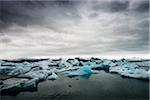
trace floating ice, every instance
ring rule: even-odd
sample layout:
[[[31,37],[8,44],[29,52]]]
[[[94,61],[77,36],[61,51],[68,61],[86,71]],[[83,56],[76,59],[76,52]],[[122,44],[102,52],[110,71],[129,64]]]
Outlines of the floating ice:
[[[123,76],[131,78],[146,79],[150,79],[149,61],[137,61],[122,59],[121,60],[95,59],[96,58],[86,59],[75,58],[73,59],[54,59],[36,60],[34,63],[34,60],[29,61],[31,60],[19,61],[20,60],[14,61],[6,61],[0,60],[0,74],[6,76],[0,79],[0,92],[3,94],[8,94],[12,92],[17,93],[15,92],[28,91],[34,90],[37,88],[37,84],[41,81],[48,79],[50,80],[54,80],[58,78],[57,74],[62,73],[63,73],[67,76],[71,77],[76,76],[83,76],[87,78],[92,74],[96,73],[100,70],[104,70],[109,72],[112,73],[117,73]]]
[[[138,66],[138,65],[130,63],[126,63],[126,64],[120,66],[110,67],[109,73],[110,72],[117,73],[123,76],[128,77],[137,78],[148,79],[148,75],[147,71],[146,71],[143,69],[139,67]]]
[[[148,73],[149,78],[150,80],[150,68],[147,73]]]
[[[65,75],[71,77],[76,76],[80,76],[88,74],[96,73],[96,71],[94,71],[89,67],[91,66],[86,65],[82,67],[75,71],[69,71],[65,72]]]
[[[91,68],[94,70],[102,70],[109,71],[110,65],[109,64],[105,64],[101,63],[99,64],[91,65]]]
[[[42,81],[47,79],[47,78],[52,72],[48,70],[40,70],[36,71],[31,71],[25,74],[18,76],[19,77],[27,78],[32,79],[36,78],[38,81]]]
[[[32,79],[30,80],[26,81],[28,80],[23,80],[19,82],[17,82],[13,84],[6,86],[0,89],[0,93],[3,94],[16,94],[22,91],[35,91],[37,88],[37,79]]]
[[[0,74],[6,74],[10,72],[16,68],[14,67],[0,67]]]
[[[56,73],[53,72],[52,75],[51,75],[46,79],[53,80],[54,80],[58,78],[58,75],[57,77]]]
[[[49,69],[49,67],[51,60],[49,58],[48,60],[40,61],[36,63],[34,63],[34,66],[38,66],[42,68],[43,69]]]
[[[75,67],[66,67],[61,69],[57,69],[56,72],[60,72],[58,73],[68,71],[72,71],[76,70],[80,68],[79,66]]]
[[[23,74],[31,70],[31,66],[27,63],[28,64],[24,63],[21,63],[23,64],[17,64],[15,69],[10,72],[9,75],[14,75],[12,76]]]

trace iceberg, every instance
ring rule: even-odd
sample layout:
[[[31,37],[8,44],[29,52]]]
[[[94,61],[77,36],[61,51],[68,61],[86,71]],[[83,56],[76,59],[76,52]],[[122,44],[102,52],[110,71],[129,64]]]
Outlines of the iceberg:
[[[68,67],[73,67],[72,64],[69,63],[64,59],[63,58],[59,64],[59,67],[63,68]]]
[[[14,67],[8,67],[4,66],[6,67],[0,67],[0,74],[6,74],[10,72],[16,68]]]
[[[57,69],[56,72],[60,73],[61,72],[69,71],[73,71],[79,69],[81,67],[78,66],[76,67],[66,67],[61,69]]]
[[[20,77],[25,78],[32,79],[36,78],[38,81],[42,81],[47,79],[47,78],[52,72],[48,70],[40,70],[36,71],[31,71],[25,74],[17,76]]]
[[[119,66],[111,67],[110,68],[109,72],[113,73],[117,73],[125,77],[128,77],[142,79],[148,79],[148,72],[138,66],[138,65],[130,63],[127,63]]]
[[[149,78],[150,80],[150,68],[147,73],[148,73]]]
[[[79,65],[79,61],[76,59],[68,59],[67,62],[68,62],[74,66],[78,66]]]
[[[14,76],[22,74],[24,74],[30,71],[32,66],[31,65],[30,63],[26,62],[22,63],[17,63],[15,67],[15,69],[8,73],[8,75]]]
[[[49,65],[51,61],[50,59],[46,60],[45,60],[34,63],[34,66],[38,66],[42,68],[43,69],[49,69],[49,68],[48,64]]]
[[[0,92],[3,94],[7,94],[18,93],[22,91],[29,91],[36,90],[37,88],[37,84],[42,81],[49,80],[55,80],[59,77],[58,76],[59,73],[63,73],[64,75],[69,77],[80,76],[84,77],[88,79],[92,73],[93,74],[100,72],[99,71],[99,70],[103,70],[112,73],[116,73],[124,77],[134,78],[139,79],[150,79],[149,61],[131,61],[124,59],[118,60],[112,59],[114,60],[102,59],[94,59],[96,58],[86,59],[75,58],[73,59],[57,59],[35,60],[25,60],[19,61],[21,60],[11,61],[7,60],[7,61],[0,60],[0,73],[3,77],[4,74],[4,78],[1,78],[0,83]]]
[[[97,70],[102,70],[109,71],[110,65],[102,64],[97,64],[99,65],[95,65],[92,69]]]
[[[65,75],[69,77],[80,76],[88,74],[98,73],[97,72],[92,70],[90,66],[86,65],[84,66],[79,68],[78,70],[74,71],[70,71],[64,72]]]
[[[10,96],[10,94],[15,95],[20,92],[25,91],[36,91],[37,89],[37,79],[33,79],[29,80],[22,80],[22,81],[11,84],[0,89],[0,92],[3,96],[5,93],[5,95],[9,94]]]
[[[56,80],[58,77],[54,71],[52,74],[53,75],[48,76],[48,78],[46,79],[51,80]]]

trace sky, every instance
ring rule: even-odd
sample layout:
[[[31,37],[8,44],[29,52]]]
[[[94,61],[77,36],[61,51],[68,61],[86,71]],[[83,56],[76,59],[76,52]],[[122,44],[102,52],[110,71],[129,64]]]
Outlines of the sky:
[[[29,57],[64,56],[110,56],[114,57],[121,56],[119,57],[130,56],[148,57],[149,37],[149,0],[81,0],[55,0],[43,1],[31,0],[29,1],[0,1],[0,58],[20,58]]]

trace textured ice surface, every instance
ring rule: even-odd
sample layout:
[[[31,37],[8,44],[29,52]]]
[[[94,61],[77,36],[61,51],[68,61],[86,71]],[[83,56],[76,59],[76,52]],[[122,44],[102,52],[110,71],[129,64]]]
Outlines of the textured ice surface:
[[[34,79],[35,78],[39,81],[46,80],[47,78],[52,72],[48,70],[40,70],[36,71],[31,71],[25,74],[18,76],[19,77],[27,78],[30,79]]]
[[[14,67],[0,67],[0,74],[6,74],[10,72],[16,68]]]
[[[0,92],[3,94],[10,94],[11,92],[16,93],[23,91],[32,91],[36,89],[39,82],[46,80],[55,80],[59,78],[58,74],[63,72],[64,75],[69,77],[78,76],[88,75],[97,73],[101,70],[103,70],[112,73],[116,73],[122,76],[130,78],[143,79],[147,80],[150,78],[150,74],[149,65],[150,61],[148,60],[138,60],[122,59],[118,60],[112,59],[113,60],[94,58],[85,59],[81,58],[76,58],[72,59],[35,59],[29,60],[31,59],[17,60],[11,60],[13,61],[5,60],[0,60],[0,75],[2,76],[0,80]]]
[[[119,74],[123,76],[135,78],[139,78],[148,79],[148,72],[138,66],[138,65],[130,63],[124,63],[126,64],[115,66],[116,67],[112,67],[114,66],[110,67],[109,72],[114,72]]]
[[[30,63],[26,62],[17,64],[16,65],[15,69],[9,72],[9,75],[18,75],[23,74],[31,70],[31,66],[32,67]]]
[[[50,76],[46,79],[53,80],[54,80],[58,78],[58,77],[54,71],[51,76],[50,74]]]
[[[11,95],[9,94],[13,95],[23,91],[32,91],[36,90],[37,86],[37,80],[36,79],[32,79],[30,80],[26,81],[28,80],[17,81],[16,83],[5,86],[4,87],[0,89],[1,94],[4,95],[2,94],[9,95],[7,94]]]
[[[71,77],[75,76],[79,76],[83,75],[96,73],[96,72],[92,70],[90,66],[86,65],[84,66],[79,68],[78,70],[74,71],[69,71],[65,72],[65,75]]]

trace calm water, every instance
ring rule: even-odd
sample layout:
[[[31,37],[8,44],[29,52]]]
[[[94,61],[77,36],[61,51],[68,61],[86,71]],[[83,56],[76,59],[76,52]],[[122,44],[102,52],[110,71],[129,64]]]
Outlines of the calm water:
[[[133,79],[129,79],[120,77],[119,75],[106,73],[102,71],[98,74],[94,74],[90,76],[78,77],[71,78],[65,77],[62,75],[58,75],[60,76],[58,80],[52,81],[49,80],[39,83],[38,88],[39,89],[35,92],[23,92],[19,94],[16,96],[1,96],[1,100],[149,100],[149,83],[148,81],[144,81]]]

